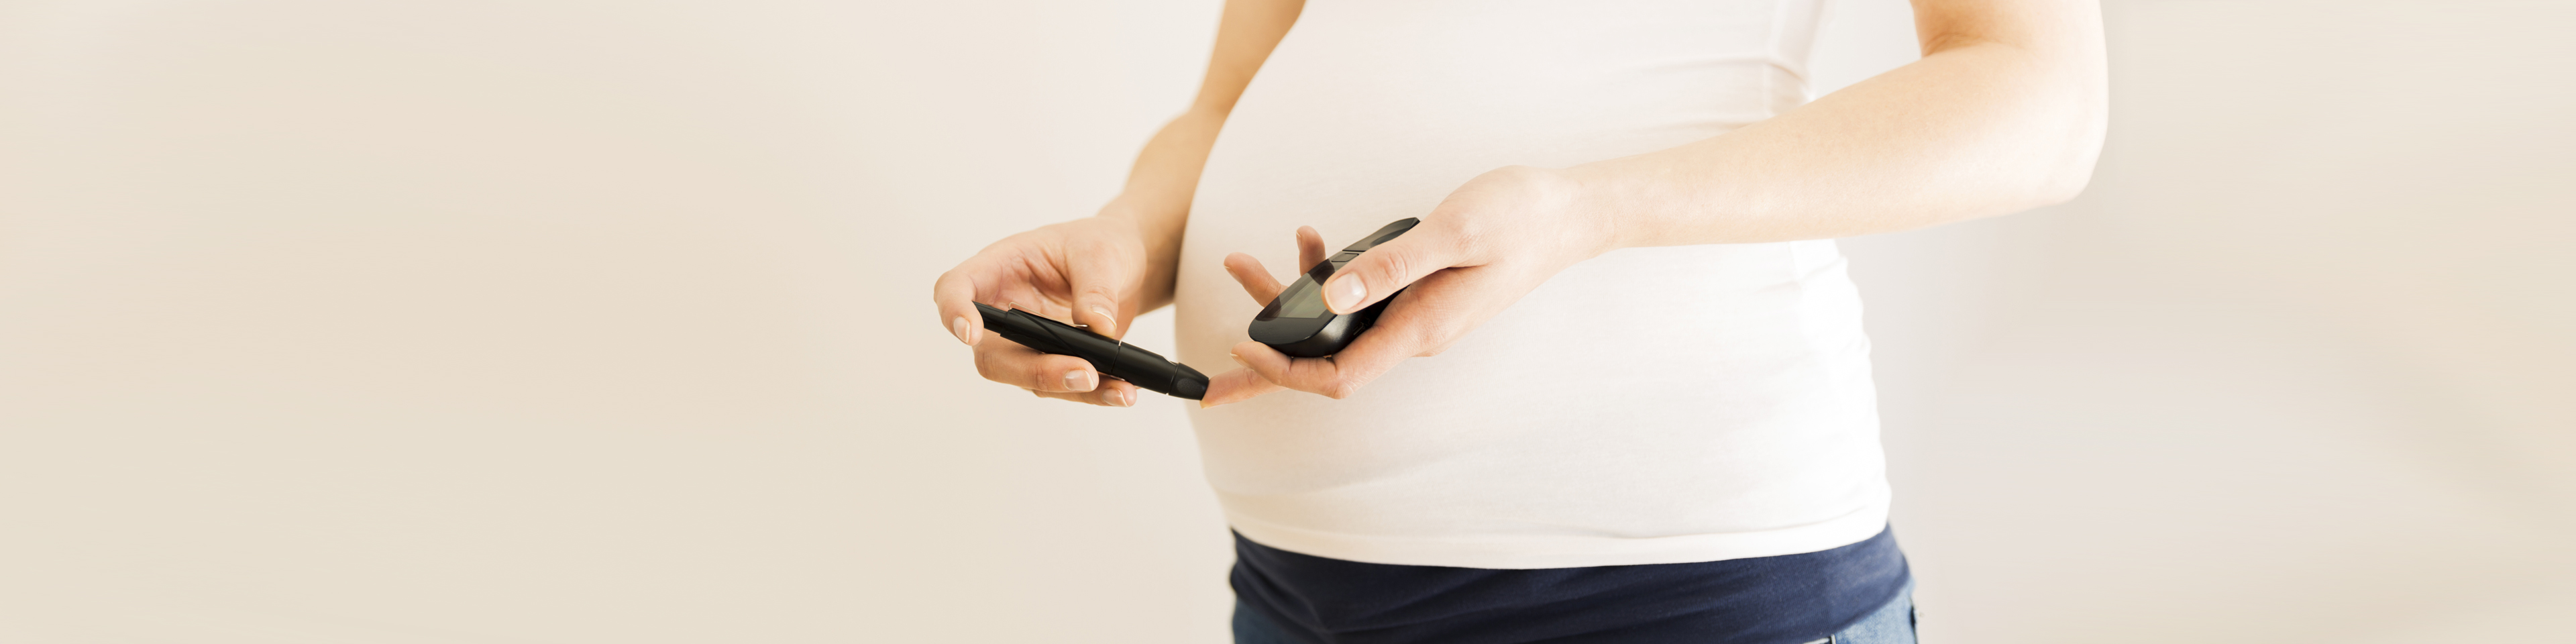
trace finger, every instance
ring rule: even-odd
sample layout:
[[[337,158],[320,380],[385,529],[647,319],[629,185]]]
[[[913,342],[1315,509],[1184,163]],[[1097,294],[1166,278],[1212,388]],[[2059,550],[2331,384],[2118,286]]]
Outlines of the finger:
[[[1229,254],[1223,261],[1223,266],[1256,302],[1265,305],[1273,301],[1284,286],[1269,274],[1264,266],[1256,259],[1247,254],[1238,252]]]
[[[1338,369],[1332,358],[1292,358],[1256,341],[1248,341],[1232,347],[1232,353],[1237,363],[1276,386],[1331,396],[1326,392],[1330,384],[1338,380]]]
[[[1241,368],[1222,373],[1210,379],[1209,386],[1200,403],[1201,409],[1244,401],[1268,393],[1284,390],[1281,386],[1271,382],[1248,368]]]
[[[1118,253],[1103,243],[1068,250],[1066,259],[1069,285],[1072,290],[1072,309],[1070,317],[1074,324],[1085,326],[1089,331],[1113,338],[1123,337],[1122,321],[1126,315],[1123,305],[1127,285],[1134,282],[1133,267]]]
[[[1347,347],[1341,354],[1326,358],[1292,358],[1257,342],[1245,342],[1232,349],[1245,367],[1277,386],[1339,399],[1347,398],[1402,358],[1391,361],[1356,361],[1343,358],[1353,350]],[[1355,341],[1352,348],[1358,347],[1360,343]]]
[[[1140,389],[1129,383],[1113,379],[1107,381],[1092,392],[1057,392],[1029,390],[1034,394],[1040,397],[1072,401],[1095,405],[1113,407],[1132,407],[1136,402]]]
[[[1401,236],[1371,248],[1336,271],[1324,286],[1324,295],[1329,308],[1336,313],[1345,314],[1357,311],[1384,299],[1392,293],[1441,269],[1461,265],[1468,249],[1463,235],[1435,220],[1425,220]]]
[[[958,270],[951,270],[940,277],[934,284],[934,302],[940,316],[942,326],[947,329],[963,343],[973,346],[982,334],[981,315],[973,305],[977,290],[973,279]]]
[[[979,374],[989,380],[1044,392],[1093,392],[1103,380],[1087,361],[1073,356],[1042,353],[1002,338],[994,338],[977,344],[974,353],[974,361]]]
[[[1371,328],[1329,358],[1291,358],[1259,342],[1243,342],[1232,348],[1237,361],[1276,385],[1338,399],[1346,398],[1408,358],[1435,353],[1475,322],[1491,315],[1478,313],[1482,307],[1434,303],[1410,296],[1390,307]],[[1444,282],[1433,286],[1445,288],[1457,285]]]
[[[1367,333],[1331,358],[1291,358],[1257,342],[1248,342],[1234,348],[1245,366],[1277,386],[1339,399],[1346,398],[1405,358],[1405,354],[1395,353],[1382,346],[1379,351],[1367,351],[1363,346],[1369,339]]]
[[[1326,246],[1320,233],[1312,226],[1301,226],[1296,232],[1296,239],[1299,250],[1299,260],[1296,266],[1302,270],[1312,270],[1315,265],[1324,261],[1328,254]]]

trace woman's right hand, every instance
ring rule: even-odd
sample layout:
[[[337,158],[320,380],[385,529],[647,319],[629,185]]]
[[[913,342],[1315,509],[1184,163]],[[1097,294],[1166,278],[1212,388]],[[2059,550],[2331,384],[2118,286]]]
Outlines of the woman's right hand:
[[[972,346],[978,372],[989,380],[1020,387],[1040,396],[1107,406],[1133,406],[1138,389],[1128,382],[1103,378],[1088,362],[1078,357],[1042,353],[985,332],[974,303],[1026,310],[1115,338],[1123,337],[1128,322],[1148,304],[1149,253],[1135,221],[1115,216],[1097,216],[1045,226],[1000,240],[942,275],[934,285],[934,300],[943,325],[962,342]]]

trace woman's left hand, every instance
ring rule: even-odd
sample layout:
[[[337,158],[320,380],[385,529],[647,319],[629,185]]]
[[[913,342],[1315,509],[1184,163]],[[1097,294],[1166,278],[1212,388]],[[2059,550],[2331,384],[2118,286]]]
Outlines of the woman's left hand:
[[[1215,377],[1201,406],[1239,402],[1283,387],[1344,399],[1407,358],[1438,354],[1564,268],[1616,247],[1616,232],[1607,217],[1578,206],[1578,183],[1559,170],[1514,166],[1484,173],[1456,189],[1406,234],[1368,250],[1335,273],[1322,287],[1330,310],[1342,314],[1359,311],[1403,289],[1371,328],[1336,355],[1322,358],[1291,358],[1257,341],[1235,345],[1233,355],[1245,368]],[[1225,258],[1225,266],[1255,300],[1267,304],[1284,287],[1253,257],[1237,252]],[[1310,228],[1298,233],[1302,264],[1310,265],[1324,258],[1324,243]]]

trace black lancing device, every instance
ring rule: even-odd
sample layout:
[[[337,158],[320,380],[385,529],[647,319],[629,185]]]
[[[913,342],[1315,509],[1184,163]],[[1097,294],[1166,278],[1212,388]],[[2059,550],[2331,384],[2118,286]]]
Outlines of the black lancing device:
[[[1334,314],[1324,301],[1322,286],[1336,271],[1369,249],[1402,235],[1420,222],[1419,218],[1406,218],[1389,224],[1312,267],[1286,288],[1258,314],[1249,327],[1249,336],[1287,355],[1297,357],[1322,357],[1337,353],[1370,327],[1394,298],[1394,293],[1362,310],[1346,314]]]
[[[1005,338],[1044,353],[1074,356],[1086,360],[1103,375],[1127,381],[1141,388],[1195,401],[1204,397],[1209,381],[1202,373],[1149,351],[1083,329],[1022,310],[998,308],[975,302],[986,328]]]

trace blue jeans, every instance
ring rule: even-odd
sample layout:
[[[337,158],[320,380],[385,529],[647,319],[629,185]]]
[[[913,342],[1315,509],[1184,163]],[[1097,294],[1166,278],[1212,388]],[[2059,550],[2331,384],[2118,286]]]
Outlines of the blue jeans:
[[[1916,644],[1915,618],[1909,585],[1905,592],[1853,625],[1829,637],[1802,644]],[[1301,644],[1289,639],[1286,632],[1266,618],[1238,602],[1231,618],[1235,644]]]

